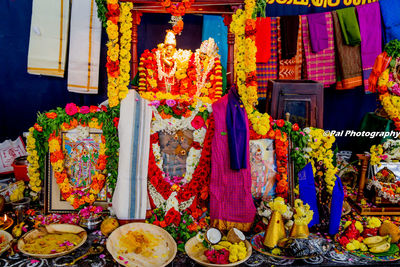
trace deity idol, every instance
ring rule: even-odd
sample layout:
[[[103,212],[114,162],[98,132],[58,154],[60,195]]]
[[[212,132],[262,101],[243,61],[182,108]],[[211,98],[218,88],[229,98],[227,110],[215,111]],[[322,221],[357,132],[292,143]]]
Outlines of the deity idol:
[[[221,97],[222,93],[222,69],[220,60],[220,56],[218,54],[218,47],[213,38],[209,38],[208,40],[203,41],[200,47],[191,57],[188,68],[188,76],[192,83],[195,87],[194,95],[198,97],[209,97],[213,101],[215,101]]]
[[[170,93],[173,95],[180,95],[180,80],[186,77],[186,72],[188,61],[192,53],[189,51],[180,49],[176,50],[176,41],[174,33],[168,30],[164,42],[164,43],[158,45],[157,49],[153,49],[152,51],[147,50],[141,55],[139,66],[139,92],[151,92],[155,93],[159,92],[166,93]]]

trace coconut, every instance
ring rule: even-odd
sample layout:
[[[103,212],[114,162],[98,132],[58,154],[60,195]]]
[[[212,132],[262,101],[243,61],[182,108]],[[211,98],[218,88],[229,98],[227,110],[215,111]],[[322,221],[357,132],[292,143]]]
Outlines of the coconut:
[[[232,228],[228,233],[227,236],[227,240],[232,243],[238,243],[242,241],[244,242],[245,240],[245,235],[241,231],[236,228]]]
[[[218,229],[214,228],[209,228],[206,233],[205,237],[206,241],[213,245],[219,243],[221,241],[222,235],[220,231]]]

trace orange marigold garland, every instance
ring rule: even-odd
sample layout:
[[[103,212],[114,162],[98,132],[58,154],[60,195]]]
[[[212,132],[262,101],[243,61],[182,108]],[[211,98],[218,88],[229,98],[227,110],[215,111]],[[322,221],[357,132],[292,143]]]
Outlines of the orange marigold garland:
[[[168,12],[172,15],[170,23],[172,24],[174,33],[176,34],[180,34],[182,32],[184,24],[182,18],[185,14],[187,9],[189,9],[194,2],[194,0],[182,0],[182,2],[173,2],[169,0],[160,0],[161,4],[166,10]]]

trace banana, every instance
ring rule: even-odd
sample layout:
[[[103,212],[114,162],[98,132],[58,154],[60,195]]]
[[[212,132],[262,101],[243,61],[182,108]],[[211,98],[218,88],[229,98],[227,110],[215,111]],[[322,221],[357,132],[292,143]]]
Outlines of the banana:
[[[22,234],[22,227],[23,227],[25,223],[23,222],[21,222],[21,223],[15,226],[12,231],[13,236],[16,238],[20,237]]]
[[[384,240],[378,243],[374,243],[367,246],[370,248],[377,247],[382,245],[390,241],[386,240]]]
[[[389,237],[389,235],[385,236],[376,236],[365,238],[363,241],[363,243],[369,246],[373,246],[374,244],[378,244],[384,241],[387,241]]]
[[[385,252],[389,250],[391,245],[390,246],[390,242],[387,242],[386,240],[386,242],[378,246],[372,247],[368,250],[372,253],[381,253]]]

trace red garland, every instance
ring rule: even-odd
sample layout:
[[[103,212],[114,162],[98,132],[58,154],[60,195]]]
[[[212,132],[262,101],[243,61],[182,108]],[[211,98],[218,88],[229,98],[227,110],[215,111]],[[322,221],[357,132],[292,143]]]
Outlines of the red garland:
[[[199,201],[205,200],[208,198],[209,190],[209,181],[211,170],[210,166],[211,164],[211,143],[214,130],[214,121],[210,117],[209,124],[205,138],[201,155],[198,165],[192,176],[192,180],[188,183],[180,187],[177,198],[180,203],[188,200],[195,195],[196,197],[189,209],[194,211]],[[151,135],[150,155],[149,159],[148,176],[151,184],[155,187],[156,191],[162,195],[164,199],[168,199],[172,192],[170,184],[166,181],[164,179],[162,175],[162,170],[157,166],[152,148],[152,144],[159,143],[158,133],[156,133]],[[149,195],[153,208],[155,208],[150,195]]]

